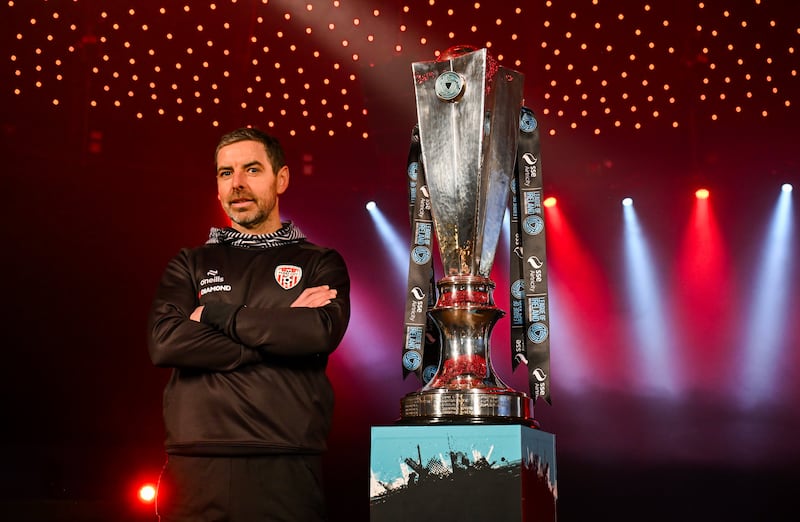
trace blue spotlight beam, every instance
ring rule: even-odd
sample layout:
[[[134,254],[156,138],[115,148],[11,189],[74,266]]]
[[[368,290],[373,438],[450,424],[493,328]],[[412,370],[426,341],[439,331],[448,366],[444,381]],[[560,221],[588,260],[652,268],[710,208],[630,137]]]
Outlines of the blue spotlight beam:
[[[661,304],[663,293],[658,286],[647,242],[643,237],[633,204],[628,204],[623,206],[625,229],[624,233],[625,243],[625,257],[627,270],[628,294],[634,313],[633,322],[640,360],[639,367],[644,377],[642,384],[652,386],[656,390],[673,396],[677,393],[679,386],[675,381],[674,363],[669,356],[671,349],[668,341],[674,337],[665,329],[670,323]]]
[[[402,280],[408,276],[408,265],[410,253],[409,242],[408,238],[403,239],[393,226],[388,221],[380,209],[374,202],[369,202],[372,203],[369,213],[373,220],[381,238],[389,253],[396,271]]]
[[[754,279],[755,296],[750,302],[750,310],[743,316],[748,318],[742,365],[741,384],[736,386],[740,401],[744,406],[751,407],[772,397],[777,383],[777,374],[783,355],[781,349],[790,350],[790,346],[782,346],[783,333],[789,326],[788,314],[792,265],[793,215],[791,191],[783,187],[774,211],[762,250],[764,256],[757,265],[758,269]]]

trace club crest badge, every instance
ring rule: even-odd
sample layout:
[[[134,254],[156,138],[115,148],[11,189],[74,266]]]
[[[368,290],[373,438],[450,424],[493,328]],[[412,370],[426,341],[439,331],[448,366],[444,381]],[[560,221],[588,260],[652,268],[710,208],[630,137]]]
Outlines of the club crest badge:
[[[302,277],[302,268],[294,265],[278,265],[275,270],[275,279],[280,286],[286,290],[288,290],[296,286],[300,281]]]

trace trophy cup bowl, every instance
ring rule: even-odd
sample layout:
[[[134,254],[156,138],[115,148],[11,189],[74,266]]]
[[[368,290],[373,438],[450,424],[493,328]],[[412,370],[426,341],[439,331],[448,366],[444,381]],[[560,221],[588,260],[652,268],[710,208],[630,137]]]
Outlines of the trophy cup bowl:
[[[495,375],[490,358],[490,339],[492,328],[505,313],[495,306],[493,295],[495,284],[489,277],[507,206],[516,153],[523,78],[520,73],[498,65],[485,49],[476,50],[462,46],[436,61],[413,63],[413,69],[421,151],[436,236],[445,275],[437,282],[438,296],[436,304],[429,312],[441,335],[441,356],[436,374],[421,390],[407,394],[401,401],[401,423],[511,423],[534,424],[532,400],[525,394],[511,389]]]

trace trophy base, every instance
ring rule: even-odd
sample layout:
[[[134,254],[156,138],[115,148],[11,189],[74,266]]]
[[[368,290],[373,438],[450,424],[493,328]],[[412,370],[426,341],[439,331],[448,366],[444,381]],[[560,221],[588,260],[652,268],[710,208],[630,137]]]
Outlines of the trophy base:
[[[401,401],[401,417],[398,423],[403,424],[520,424],[533,427],[539,427],[532,417],[533,407],[532,400],[525,394],[508,389],[491,389],[479,388],[466,390],[448,390],[438,389],[418,391],[406,395]]]

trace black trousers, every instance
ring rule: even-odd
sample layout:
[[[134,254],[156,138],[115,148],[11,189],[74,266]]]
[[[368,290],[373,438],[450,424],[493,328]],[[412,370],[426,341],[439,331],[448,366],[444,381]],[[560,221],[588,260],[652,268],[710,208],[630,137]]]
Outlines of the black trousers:
[[[162,471],[158,486],[156,509],[160,522],[318,522],[327,520],[322,485],[321,456],[285,455],[247,457],[203,457],[170,455]]]

